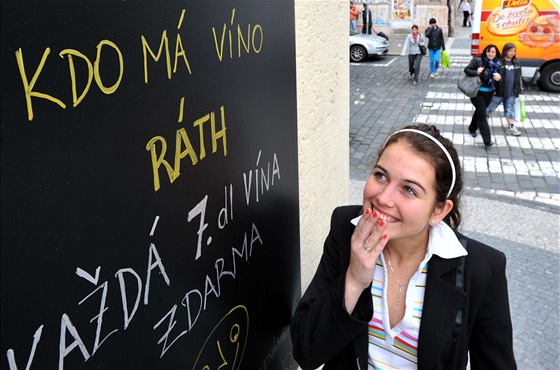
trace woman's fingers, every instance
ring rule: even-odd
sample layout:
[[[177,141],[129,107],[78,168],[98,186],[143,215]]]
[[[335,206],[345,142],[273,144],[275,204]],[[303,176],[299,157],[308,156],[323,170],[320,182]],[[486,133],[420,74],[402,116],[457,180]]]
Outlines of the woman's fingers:
[[[351,240],[351,249],[350,264],[347,271],[347,280],[346,278],[347,287],[354,287],[357,289],[365,289],[372,281],[377,258],[381,254],[389,239],[389,235],[385,234],[386,222],[379,219],[379,212],[367,209],[359,221]]]
[[[362,249],[368,250],[376,245],[383,236],[383,233],[386,227],[386,222],[379,219],[379,212],[375,211],[372,214],[372,210],[368,208],[358,223],[357,227],[352,237],[352,244],[359,244],[366,247]]]

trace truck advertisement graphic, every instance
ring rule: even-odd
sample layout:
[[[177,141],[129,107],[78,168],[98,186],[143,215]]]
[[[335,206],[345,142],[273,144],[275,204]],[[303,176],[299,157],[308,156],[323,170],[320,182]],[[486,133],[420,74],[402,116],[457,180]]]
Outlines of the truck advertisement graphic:
[[[478,56],[487,45],[495,44],[500,51],[505,43],[510,42],[516,44],[516,56],[523,68],[523,74],[525,78],[532,78],[534,82],[538,81],[544,90],[555,92],[560,92],[560,12],[559,0],[480,0],[475,2],[473,17],[472,42],[471,52],[472,56]]]

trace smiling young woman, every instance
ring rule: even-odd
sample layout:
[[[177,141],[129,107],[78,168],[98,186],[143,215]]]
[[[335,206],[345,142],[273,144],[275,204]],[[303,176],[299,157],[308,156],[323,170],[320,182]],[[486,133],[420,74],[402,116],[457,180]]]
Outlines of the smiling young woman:
[[[459,208],[463,180],[457,153],[450,141],[444,138],[434,126],[419,125],[406,127],[391,134],[379,152],[378,159],[364,188],[362,205],[339,207],[333,211],[330,232],[326,239],[322,258],[314,278],[301,300],[292,319],[291,330],[294,357],[303,369],[314,369],[324,364],[324,369],[371,369],[376,368],[465,369],[469,356],[472,368],[515,369],[504,254],[457,232],[461,219]]]

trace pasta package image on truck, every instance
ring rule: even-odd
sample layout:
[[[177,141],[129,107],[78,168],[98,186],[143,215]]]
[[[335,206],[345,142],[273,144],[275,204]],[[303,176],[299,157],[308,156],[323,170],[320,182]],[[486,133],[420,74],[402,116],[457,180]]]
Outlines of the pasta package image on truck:
[[[472,27],[471,56],[478,56],[487,45],[495,44],[501,52],[504,43],[511,42],[516,45],[516,57],[522,66],[523,77],[539,83],[544,90],[552,92],[560,92],[560,0],[475,0]]]

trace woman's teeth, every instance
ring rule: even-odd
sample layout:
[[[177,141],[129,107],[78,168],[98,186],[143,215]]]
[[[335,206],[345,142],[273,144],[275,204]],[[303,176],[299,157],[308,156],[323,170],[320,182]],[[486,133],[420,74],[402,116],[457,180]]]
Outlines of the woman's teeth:
[[[396,222],[399,220],[397,219],[382,213],[378,211],[380,214],[379,219],[389,223]]]

